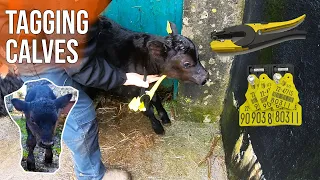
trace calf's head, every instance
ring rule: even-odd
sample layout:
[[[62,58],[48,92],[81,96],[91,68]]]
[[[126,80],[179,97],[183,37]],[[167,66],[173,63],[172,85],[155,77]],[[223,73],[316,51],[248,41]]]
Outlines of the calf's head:
[[[157,62],[161,68],[161,72],[169,77],[181,80],[185,82],[192,82],[200,85],[204,85],[208,79],[208,73],[205,69],[201,64],[199,60],[198,52],[193,42],[189,38],[179,35],[175,24],[171,23],[170,24],[172,32],[166,37],[164,42],[156,40],[147,42],[147,46],[149,51],[150,58]]]
[[[12,99],[11,101],[14,107],[19,111],[23,111],[25,114],[27,122],[27,125],[31,132],[35,136],[38,146],[45,148],[50,148],[53,144],[53,135],[56,125],[58,118],[58,113],[59,109],[63,108],[67,105],[71,98],[73,94],[68,94],[58,98],[54,100],[44,98],[33,100],[35,101],[28,102],[17,99]]]

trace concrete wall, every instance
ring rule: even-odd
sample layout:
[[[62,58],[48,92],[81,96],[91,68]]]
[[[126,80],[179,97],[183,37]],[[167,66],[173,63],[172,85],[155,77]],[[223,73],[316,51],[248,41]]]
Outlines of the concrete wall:
[[[210,76],[210,80],[206,85],[201,87],[191,84],[179,84],[179,94],[176,109],[177,115],[179,120],[202,122],[209,123],[209,122],[214,123],[219,133],[212,135],[215,137],[221,135],[220,130],[220,116],[222,112],[226,93],[226,90],[229,83],[230,69],[234,57],[229,56],[223,57],[218,56],[212,51],[210,46],[211,38],[211,32],[223,30],[223,28],[243,23],[242,22],[244,4],[244,0],[223,0],[219,1],[205,0],[186,0],[184,3],[183,25],[182,34],[190,38],[198,47],[200,61],[209,72]],[[209,177],[213,180],[223,180],[227,179],[227,170],[225,164],[225,155],[222,146],[222,141],[220,141],[209,159]]]
[[[201,122],[214,122],[218,120],[222,110],[225,94],[229,79],[229,73],[233,57],[230,56],[222,57],[217,56],[210,48],[211,34],[214,30],[219,31],[226,27],[238,24],[241,24],[244,4],[244,0],[225,0],[217,1],[205,0],[201,1],[195,0],[186,0],[184,6],[183,27],[182,34],[193,40],[198,47],[200,59],[201,62],[209,72],[210,76],[210,81],[205,86],[201,87],[191,84],[180,84],[179,89],[179,98],[178,103],[184,106],[180,109],[178,115],[184,119]]]

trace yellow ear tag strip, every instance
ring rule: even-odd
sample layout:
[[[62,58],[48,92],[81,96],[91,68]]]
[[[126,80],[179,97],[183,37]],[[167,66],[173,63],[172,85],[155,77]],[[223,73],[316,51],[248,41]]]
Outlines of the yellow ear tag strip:
[[[140,109],[141,102],[140,101],[140,97],[134,97],[131,101],[128,106],[130,107],[128,108],[136,112]]]
[[[151,89],[150,91],[146,91],[146,94],[143,95],[138,97],[134,97],[131,101],[128,106],[130,107],[128,108],[136,112],[139,111],[146,111],[146,106],[145,108],[144,102],[142,102],[140,101],[142,96],[144,96],[148,95],[150,97],[150,101],[152,99],[156,91],[161,83],[166,77],[166,75],[162,75],[161,77],[154,85]]]
[[[279,84],[281,77],[282,79],[282,77],[280,73],[278,79],[274,79],[273,81],[275,83],[271,86],[277,86],[275,85]],[[276,104],[272,104],[272,108],[273,110],[277,110],[282,109],[282,107]],[[270,94],[271,90],[272,89],[270,89],[268,97],[269,99],[269,96],[271,93]],[[274,76],[273,78],[275,78]],[[275,77],[275,74],[274,75]]]
[[[259,78],[259,85],[258,89],[255,93],[257,99],[261,110],[266,110],[271,108],[272,106],[272,104],[266,100],[268,100],[269,93],[271,89],[271,88],[275,82],[269,78],[267,74],[261,74]]]
[[[272,109],[264,110],[251,110],[249,104],[248,99],[241,107],[240,105],[239,114],[239,126],[243,126],[241,127],[248,126],[274,126],[275,124],[274,118],[273,115],[274,115],[273,111],[270,110]]]
[[[157,89],[161,83],[166,77],[166,75],[162,75],[161,77],[154,85],[151,89],[150,91],[146,91],[146,94],[150,96],[150,99],[152,99]]]
[[[172,34],[172,29],[169,21],[167,21],[167,28],[166,29],[168,34]]]
[[[250,101],[255,101],[250,91],[254,91],[253,87],[249,88],[252,84],[256,84],[256,82],[252,83],[255,77],[251,78],[248,89],[249,94],[246,94],[247,100],[239,109],[239,126],[276,126],[285,125],[300,126],[302,123],[302,107],[298,104],[299,100],[298,93],[293,82],[293,77],[291,73],[287,73],[280,80],[278,84],[277,84],[264,74],[261,75],[259,79],[259,83],[256,91],[255,92],[256,98],[260,105],[260,109],[257,110],[256,108],[252,109],[252,105],[250,105]],[[271,103],[271,107],[264,107],[262,101],[267,95],[268,99],[268,102]],[[274,109],[275,104],[281,108],[279,109]],[[271,88],[269,83],[272,83]]]
[[[280,83],[278,84],[274,84],[271,89],[268,99],[268,102],[279,106],[287,109],[291,109],[291,110],[295,109],[295,105],[298,104],[299,101],[298,92],[293,82],[293,77],[291,73],[287,73],[280,79]]]
[[[245,127],[254,126],[279,126],[283,125],[300,126],[302,123],[302,109],[301,105],[297,104],[295,105],[295,109],[293,110],[285,109],[285,108],[277,110],[267,109],[269,110],[260,110],[254,111],[250,109],[248,101],[246,101],[241,107],[240,105],[239,114],[239,126]]]
[[[258,89],[259,85],[259,80],[255,75],[251,74],[248,78],[249,83],[248,84],[248,88],[246,93],[245,96],[247,100],[250,107],[250,109],[254,110],[258,110],[260,109],[260,105],[259,104],[255,93]]]

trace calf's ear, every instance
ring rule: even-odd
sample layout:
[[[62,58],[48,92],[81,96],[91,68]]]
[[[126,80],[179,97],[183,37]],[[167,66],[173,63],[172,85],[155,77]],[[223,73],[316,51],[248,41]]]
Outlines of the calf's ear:
[[[15,98],[11,100],[11,104],[12,103],[16,110],[21,111],[27,111],[28,107],[28,103],[19,99]]]
[[[72,94],[69,94],[62,96],[56,99],[55,102],[56,108],[59,109],[64,108],[68,104],[72,97]]]
[[[179,34],[177,28],[176,24],[175,24],[172,22],[167,22],[167,30],[168,34],[172,35],[176,35]]]
[[[151,41],[147,42],[147,46],[149,53],[150,56],[157,59],[162,59],[166,58],[167,54],[167,46],[162,42],[155,40],[156,41]]]

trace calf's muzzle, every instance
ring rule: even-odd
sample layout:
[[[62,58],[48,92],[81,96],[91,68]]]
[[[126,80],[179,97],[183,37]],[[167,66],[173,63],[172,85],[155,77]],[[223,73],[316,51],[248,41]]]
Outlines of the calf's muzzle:
[[[52,141],[41,141],[39,144],[40,146],[47,149],[52,147],[54,144],[54,142]]]

